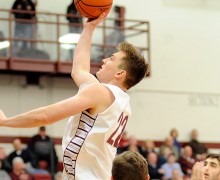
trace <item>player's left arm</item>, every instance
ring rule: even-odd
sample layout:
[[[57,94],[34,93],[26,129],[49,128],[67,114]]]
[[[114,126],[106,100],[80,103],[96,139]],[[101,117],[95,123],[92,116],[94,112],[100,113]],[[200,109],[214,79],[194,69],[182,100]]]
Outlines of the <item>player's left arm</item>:
[[[102,102],[104,98],[100,98],[104,96],[103,92],[104,88],[99,89],[99,85],[94,84],[85,88],[78,92],[75,96],[70,98],[51,105],[32,110],[27,112],[10,118],[6,118],[3,112],[3,111],[0,110],[0,126],[12,127],[17,128],[23,128],[36,127],[51,124],[64,119],[68,117],[79,113],[85,110],[95,108],[101,104],[103,104]]]

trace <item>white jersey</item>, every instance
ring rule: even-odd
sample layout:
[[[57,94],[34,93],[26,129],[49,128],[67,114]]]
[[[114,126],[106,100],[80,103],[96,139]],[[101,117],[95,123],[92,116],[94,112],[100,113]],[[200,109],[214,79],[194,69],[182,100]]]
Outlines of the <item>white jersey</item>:
[[[118,144],[120,140],[130,114],[129,96],[117,86],[106,84],[102,84],[110,89],[115,97],[114,103],[103,112],[96,115],[97,116],[92,115],[85,111],[70,118],[68,122],[64,133],[62,145],[64,153],[63,157],[64,169],[63,175],[63,179],[74,180],[110,180],[111,174],[112,162],[115,157],[116,152]],[[80,87],[81,90],[84,87]]]

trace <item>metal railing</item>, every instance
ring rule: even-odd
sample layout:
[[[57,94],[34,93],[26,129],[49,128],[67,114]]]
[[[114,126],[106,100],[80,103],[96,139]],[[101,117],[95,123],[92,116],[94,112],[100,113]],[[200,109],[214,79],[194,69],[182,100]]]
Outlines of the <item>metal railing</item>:
[[[69,26],[77,27],[78,26],[82,26],[82,24],[70,23],[66,20],[66,14],[51,13],[45,12],[12,11],[5,9],[0,9],[0,54],[0,70],[20,71],[27,72],[25,71],[36,72],[68,74],[71,72],[71,55],[76,44],[59,42],[59,38],[69,33]],[[98,27],[94,33],[91,51],[91,72],[94,73],[98,70],[101,60],[109,55],[113,51],[114,51],[119,39],[118,36],[123,36],[123,40],[132,43],[142,50],[144,55],[150,64],[150,25],[148,21],[143,21],[127,19],[122,19],[106,18],[104,22],[100,25]],[[25,38],[25,34],[19,37],[15,37],[15,28],[16,24],[30,25],[32,30],[31,38]],[[24,19],[15,19],[13,13],[36,13],[37,19],[30,20]],[[17,52],[16,50],[15,44],[29,44],[29,48],[23,48],[19,47]],[[115,20],[119,21],[123,21],[123,27],[114,26]],[[67,45],[72,48],[66,50]],[[78,17],[73,15],[67,15],[69,16]]]

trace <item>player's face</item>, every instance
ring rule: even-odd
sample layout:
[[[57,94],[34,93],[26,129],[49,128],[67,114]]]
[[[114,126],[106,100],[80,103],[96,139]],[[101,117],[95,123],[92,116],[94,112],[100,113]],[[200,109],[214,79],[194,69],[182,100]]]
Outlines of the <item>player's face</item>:
[[[105,83],[109,83],[114,79],[115,75],[121,71],[121,68],[120,70],[119,66],[122,62],[122,58],[126,55],[121,51],[118,52],[114,54],[110,57],[102,60],[103,64],[99,70],[96,74],[96,75],[100,82]]]
[[[204,163],[205,169],[204,174],[205,180],[218,180],[220,176],[220,164],[218,160],[213,158],[209,158],[207,159],[206,159]]]

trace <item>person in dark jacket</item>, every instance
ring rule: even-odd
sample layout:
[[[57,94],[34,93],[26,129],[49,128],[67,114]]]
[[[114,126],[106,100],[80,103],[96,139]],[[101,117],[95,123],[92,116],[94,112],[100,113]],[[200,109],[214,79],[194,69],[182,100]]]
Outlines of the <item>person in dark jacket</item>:
[[[27,40],[32,38],[32,20],[34,20],[36,15],[35,14],[35,7],[34,3],[30,0],[15,0],[15,1],[12,7],[12,13],[14,14],[15,20],[15,25],[14,38],[22,38],[27,39]],[[26,41],[17,41],[15,40],[13,44],[13,53],[14,55],[21,49],[23,49],[30,48],[32,44]],[[17,12],[19,11],[24,11],[22,12]]]

